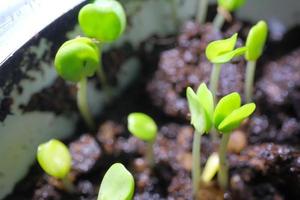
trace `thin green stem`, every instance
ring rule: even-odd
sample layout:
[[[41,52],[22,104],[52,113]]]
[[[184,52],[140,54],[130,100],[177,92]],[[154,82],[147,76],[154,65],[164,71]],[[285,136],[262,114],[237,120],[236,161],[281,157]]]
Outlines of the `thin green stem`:
[[[223,26],[224,22],[225,22],[225,18],[223,16],[220,12],[218,12],[213,21],[213,24],[214,30],[218,30],[220,31]]]
[[[197,17],[196,18],[198,23],[201,25],[205,23],[206,19],[207,12],[208,6],[208,0],[198,0],[198,1]]]
[[[64,177],[66,178],[61,179],[63,183],[64,187],[64,189],[70,193],[75,193],[76,190],[74,184],[67,178],[69,177]]]
[[[155,163],[154,158],[154,150],[153,145],[154,147],[154,141],[150,141],[146,143],[146,159],[148,163],[151,168],[153,167]]]
[[[213,67],[211,74],[209,88],[211,91],[213,96],[214,102],[215,105],[217,100],[216,98],[216,95],[218,90],[219,78],[221,70],[222,65],[220,64],[214,64]]]
[[[174,21],[175,26],[176,30],[180,25],[180,24],[178,16],[178,11],[177,13],[178,9],[177,0],[171,0],[172,16],[173,21]]]
[[[244,87],[246,102],[248,103],[252,102],[253,90],[254,80],[256,65],[256,61],[249,61],[247,62],[246,73],[246,78]]]
[[[201,138],[202,134],[198,132],[195,131],[193,140],[192,155],[192,177],[193,191],[193,195],[194,199],[196,198],[198,190],[199,190],[200,179],[201,169],[201,165],[200,161],[201,155],[200,151],[201,147]]]
[[[77,85],[78,89],[77,96],[77,101],[78,107],[83,118],[90,129],[92,130],[95,128],[95,124],[91,113],[90,112],[88,105],[87,96],[87,80],[88,79],[84,78],[78,82]]]
[[[222,135],[221,143],[219,149],[219,158],[220,166],[219,170],[218,177],[219,186],[225,190],[227,188],[228,182],[228,167],[226,158],[227,146],[229,141],[230,135],[230,133],[226,133]]]

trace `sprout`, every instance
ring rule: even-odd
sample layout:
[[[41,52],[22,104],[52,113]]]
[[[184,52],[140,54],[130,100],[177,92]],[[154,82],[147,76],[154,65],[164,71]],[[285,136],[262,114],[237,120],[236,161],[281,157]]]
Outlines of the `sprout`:
[[[249,33],[247,38],[246,43],[247,50],[245,54],[245,57],[247,61],[246,76],[245,84],[244,88],[245,92],[246,102],[251,102],[252,100],[253,87],[254,77],[256,66],[256,62],[258,58],[262,55],[263,49],[265,45],[266,39],[267,39],[268,27],[265,21],[259,21],[256,25],[252,27]]]
[[[209,86],[214,98],[214,99],[216,103],[216,95],[218,88],[218,83],[222,64],[229,62],[229,61],[235,57],[242,55],[246,51],[246,47],[242,47],[235,49],[234,49],[236,44],[237,38],[237,33],[236,33],[227,39],[219,40],[209,43],[206,49],[206,56],[210,62],[214,64],[210,79],[210,86]]]
[[[220,164],[219,163],[219,155],[215,152],[211,154],[207,160],[207,161],[202,174],[202,181],[205,183],[209,183],[213,178],[215,176],[219,169]]]
[[[67,177],[70,171],[72,162],[71,154],[65,144],[64,144],[58,140],[55,139],[51,139],[51,140],[38,146],[37,154],[37,158],[38,162],[43,170],[49,175],[62,180],[66,189],[71,192],[74,191],[74,187]]]
[[[198,5],[197,14],[196,18],[198,22],[200,25],[204,24],[204,23],[206,19],[207,12],[208,6],[208,0],[198,0]]]
[[[133,177],[129,171],[120,163],[114,163],[108,170],[105,174],[100,187],[98,196],[97,200],[130,200],[133,198],[134,190],[134,181]]]
[[[156,138],[157,132],[157,126],[154,120],[149,116],[143,113],[137,113],[139,112],[135,113],[132,113],[128,115],[128,130],[136,137],[146,142],[147,142],[147,146],[146,157],[149,165],[152,166],[154,165],[154,160],[153,145]]]
[[[97,46],[93,42],[90,38],[80,37],[79,38],[73,39],[66,42],[60,47],[56,54],[54,64],[57,72],[64,80],[73,82],[77,82],[78,90],[77,97],[77,101],[79,109],[85,121],[90,128],[93,129],[95,125],[91,114],[88,107],[87,98],[87,77],[93,76],[97,70],[99,63],[99,50]]]
[[[225,158],[226,156],[226,152],[230,134],[233,130],[239,127],[243,120],[249,117],[254,111],[256,107],[255,103],[251,103],[241,106],[241,99],[238,93],[234,92],[234,93],[229,94],[222,98],[217,105],[214,112],[213,121],[215,128],[221,133],[223,133],[219,150],[220,168],[218,175],[218,180],[221,187],[225,189],[227,187],[228,179],[228,172],[227,163]]]
[[[230,12],[232,12],[236,10],[245,4],[245,0],[218,0],[218,11],[216,16],[213,22],[213,27],[214,25],[215,30],[220,30],[222,27],[224,23],[225,19],[224,15],[230,16]]]
[[[192,168],[193,196],[195,197],[199,187],[201,168],[200,158],[201,138],[202,134],[207,133],[211,130],[214,105],[213,100],[213,96],[204,83],[202,83],[199,87],[196,93],[189,87],[187,88],[186,93],[187,98],[190,112],[191,112],[191,124],[194,126],[195,130],[193,141],[192,154],[193,161]]]

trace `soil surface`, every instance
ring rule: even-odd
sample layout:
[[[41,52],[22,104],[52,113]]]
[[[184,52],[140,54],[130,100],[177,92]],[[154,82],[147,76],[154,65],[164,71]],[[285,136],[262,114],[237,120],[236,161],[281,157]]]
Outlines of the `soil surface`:
[[[65,142],[69,145],[73,160],[72,171],[68,177],[75,186],[75,193],[66,192],[61,182],[46,175],[37,164],[33,165],[29,173],[16,187],[13,193],[4,200],[59,200],[63,199],[86,200],[96,200],[100,183],[106,170],[115,162],[121,162],[131,171],[135,179],[135,200],[159,200],[163,199],[174,200],[192,200],[191,185],[192,141],[194,132],[188,121],[188,111],[185,98],[185,90],[187,86],[197,87],[201,82],[208,82],[211,66],[205,58],[204,50],[208,42],[230,35],[234,32],[240,32],[239,45],[242,45],[249,25],[236,22],[226,26],[223,34],[214,32],[209,24],[202,27],[193,22],[187,22],[178,36],[161,37],[153,36],[141,44],[138,53],[143,66],[140,78],[119,97],[110,104],[98,119],[99,127],[96,132],[87,132],[79,125],[74,137]],[[218,186],[215,180],[207,185],[202,185],[200,195],[201,199],[210,200],[226,199],[239,200],[279,200],[300,199],[299,187],[300,183],[300,127],[299,123],[300,108],[298,104],[300,83],[300,51],[289,45],[289,40],[297,40],[297,34],[287,34],[281,32],[282,38],[269,40],[265,54],[258,64],[255,95],[257,110],[254,116],[239,129],[232,133],[228,147],[228,157],[230,169],[229,188],[225,193]],[[131,136],[126,128],[127,114],[138,111],[147,113],[157,121],[159,128],[158,136],[153,146],[155,158],[155,165],[151,170],[145,159],[145,143]],[[243,83],[245,68],[245,62],[242,57],[230,63],[223,66],[219,87],[218,96],[222,96],[234,90],[243,94]],[[202,138],[201,164],[204,165],[209,155],[217,150],[218,144],[212,144],[209,134]],[[31,103],[38,104],[40,99],[45,102],[44,96],[37,95]],[[62,98],[63,101],[69,101],[74,103],[74,99]],[[44,92],[50,95],[54,92],[49,89]],[[73,105],[64,109],[74,109]],[[58,107],[53,107],[54,110],[62,110]],[[34,107],[29,105],[25,110]],[[276,30],[271,34],[276,36]],[[150,44],[154,48],[148,48]]]

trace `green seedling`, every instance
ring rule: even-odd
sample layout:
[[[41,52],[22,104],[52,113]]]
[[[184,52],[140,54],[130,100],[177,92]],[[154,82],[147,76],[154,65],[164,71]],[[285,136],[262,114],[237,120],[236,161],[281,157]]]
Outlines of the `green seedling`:
[[[196,19],[199,24],[201,25],[205,23],[207,14],[208,4],[208,0],[198,0],[198,6]]]
[[[223,189],[227,189],[228,179],[228,169],[226,159],[226,154],[228,142],[230,137],[230,133],[235,129],[239,127],[243,120],[247,118],[255,111],[256,105],[253,103],[246,104],[241,107],[241,99],[238,93],[234,92],[234,93],[229,94],[224,97],[220,100],[216,106],[214,113],[213,119],[213,123],[216,129],[220,133],[222,133],[222,137],[221,142],[219,149],[219,155],[220,167],[218,177],[219,184]]]
[[[42,169],[49,175],[53,177],[57,178],[63,181],[65,187],[68,191],[72,192],[74,191],[74,187],[73,185],[67,177],[69,173],[71,168],[72,160],[71,155],[67,146],[58,140],[54,139],[51,139],[51,140],[38,146],[37,155],[37,160]]]
[[[132,113],[128,115],[128,130],[136,137],[146,142],[147,146],[146,154],[146,158],[148,163],[151,167],[154,165],[154,158],[153,145],[155,141],[157,134],[157,126],[154,120],[149,116],[143,113],[141,113],[135,112],[137,113]]]
[[[78,18],[79,24],[82,30],[86,36],[96,39],[100,50],[102,49],[102,45],[105,43],[116,41],[123,33],[126,27],[126,17],[124,9],[121,4],[117,1],[113,0],[97,0],[93,3],[87,4],[80,10]],[[104,88],[110,94],[109,88],[107,82],[106,77],[104,73],[102,64],[100,63],[98,70],[97,69],[97,74]],[[102,53],[100,51],[100,56]]]
[[[93,76],[97,70],[100,61],[99,54],[99,50],[97,46],[93,42],[90,38],[80,37],[68,41],[63,44],[59,49],[56,54],[54,64],[57,72],[63,79],[67,81],[76,82],[78,88],[77,97],[77,101],[78,107],[87,125],[92,129],[96,126],[95,125],[92,116],[88,107],[87,98],[87,77]]]
[[[222,27],[225,21],[225,15],[229,15],[230,17],[230,12],[232,12],[236,10],[242,6],[244,5],[246,0],[218,0],[218,11],[216,17],[215,17],[213,22],[213,26],[215,30],[221,30]]]
[[[215,176],[219,169],[220,164],[219,163],[219,157],[218,153],[215,152],[211,154],[207,160],[207,161],[203,170],[202,177],[203,184],[204,183],[209,183],[213,178]]]
[[[214,108],[213,97],[212,93],[208,90],[207,86],[203,83],[199,87],[196,93],[189,87],[187,88],[186,93],[189,108],[191,115],[191,123],[195,129],[194,138],[193,137],[192,157],[193,161],[192,166],[192,172],[193,192],[193,196],[196,197],[199,188],[201,169],[200,156],[201,156],[200,152],[201,144],[201,137],[204,133],[208,133],[211,129],[212,125],[213,110]]]
[[[247,61],[246,76],[245,85],[244,87],[246,102],[252,102],[253,87],[256,64],[257,59],[261,56],[266,42],[268,31],[268,27],[265,21],[259,21],[256,25],[251,28],[247,38],[246,43],[247,50],[245,54],[245,57]]]
[[[232,59],[245,53],[246,49],[246,47],[242,47],[234,49],[237,41],[237,33],[228,38],[228,39],[219,40],[209,43],[206,49],[206,56],[209,61],[214,64],[213,67],[210,79],[210,83],[209,87],[213,95],[214,99],[215,103],[216,101],[216,94],[217,94],[219,78],[221,70],[222,64],[229,62]]]
[[[114,163],[108,170],[104,176],[104,177],[101,183],[97,200],[132,200],[134,192],[134,181],[133,177],[129,171],[120,163]]]

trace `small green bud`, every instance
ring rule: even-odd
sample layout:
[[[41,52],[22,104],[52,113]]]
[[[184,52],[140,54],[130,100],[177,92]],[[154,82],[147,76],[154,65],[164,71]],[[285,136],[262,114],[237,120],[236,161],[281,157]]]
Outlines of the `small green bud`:
[[[251,28],[247,38],[246,43],[247,50],[245,54],[245,58],[249,61],[255,61],[262,55],[263,49],[265,45],[267,37],[268,31],[268,27],[265,21],[259,21],[256,25]]]
[[[49,175],[58,178],[62,179],[67,176],[70,171],[71,167],[72,159],[69,150],[66,146],[66,145],[59,141],[60,140],[53,139],[49,141],[38,146],[37,154],[37,158],[38,162],[44,171]]]
[[[121,4],[117,1],[113,0],[98,0],[93,3],[88,4],[83,7],[80,11],[78,16],[79,24],[85,34],[90,37],[95,38],[101,42],[111,42],[117,40],[121,36],[125,29],[126,25],[126,17],[124,9]]]
[[[149,116],[143,113],[137,113],[139,112],[135,113],[132,113],[128,115],[128,130],[135,136],[140,139],[144,141],[152,141],[156,138],[157,132],[157,126],[154,120]]]
[[[75,82],[79,82],[83,78],[89,77],[94,75],[97,70],[99,66],[99,50],[97,46],[93,42],[90,38],[79,37],[68,41],[63,44],[59,49],[55,57],[55,61],[54,62],[57,73],[65,80]]]
[[[245,0],[218,0],[218,2],[219,6],[220,6],[231,12],[236,10],[245,4]]]
[[[108,170],[105,174],[100,187],[98,196],[97,200],[132,200],[134,192],[134,179],[130,172],[120,163],[114,163]]]
[[[214,41],[208,44],[208,45],[205,52],[207,57],[209,61],[215,64],[223,64],[228,62],[235,57],[239,56],[245,53],[246,49],[246,47],[242,47],[235,49],[234,48],[236,44],[237,40],[237,33],[236,33],[229,38],[221,40]]]

